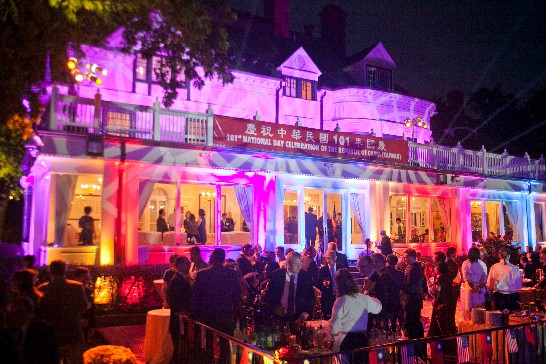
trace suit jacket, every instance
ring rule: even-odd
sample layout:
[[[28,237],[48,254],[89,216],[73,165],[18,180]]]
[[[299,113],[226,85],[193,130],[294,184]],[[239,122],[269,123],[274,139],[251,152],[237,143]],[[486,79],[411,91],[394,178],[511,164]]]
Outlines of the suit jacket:
[[[308,213],[305,213],[305,235],[306,237],[311,236],[316,236],[317,221],[317,217],[315,214],[306,212]]]
[[[314,309],[315,297],[313,289],[313,280],[311,275],[302,270],[298,273],[295,297],[295,312],[294,317],[287,319],[291,320],[296,319],[304,312],[308,313],[312,319]],[[276,308],[281,305],[281,301],[285,286],[287,269],[283,268],[277,270],[272,273],[267,287],[262,298],[262,299],[268,306],[269,311],[273,313]]]
[[[53,325],[57,335],[58,342],[60,346],[67,344],[80,343],[84,343],[84,333],[81,324],[82,315],[86,312],[88,303],[83,285],[79,282],[75,281],[55,278],[50,282],[43,285],[39,288],[44,294],[39,303],[37,311],[37,316]]]
[[[405,274],[404,283],[402,287],[402,292],[401,296],[404,306],[404,310],[406,307],[421,308],[423,307],[423,287],[424,275],[423,270],[419,262],[415,262],[407,266]]]
[[[316,286],[321,292],[321,310],[323,314],[323,317],[329,319],[332,311],[332,308],[336,298],[336,294],[333,289],[333,282],[335,277],[331,277],[330,269],[328,265],[326,264],[319,269],[318,277],[316,281]],[[336,263],[336,271],[343,268],[347,268],[349,267],[344,265]],[[330,281],[330,285],[326,288],[323,283],[325,279]]]
[[[393,253],[392,246],[390,239],[388,236],[384,236],[382,239],[381,243],[381,247],[380,249],[382,254],[385,255],[385,256]]]
[[[191,303],[192,313],[195,319],[202,322],[227,334],[232,335],[235,328],[235,307],[242,301],[241,285],[239,279],[239,272],[219,265],[213,265],[198,271],[193,288]]]
[[[336,263],[336,267],[340,267],[336,269],[346,268],[350,267],[349,266],[348,260],[346,255],[342,253],[338,252],[337,251]]]

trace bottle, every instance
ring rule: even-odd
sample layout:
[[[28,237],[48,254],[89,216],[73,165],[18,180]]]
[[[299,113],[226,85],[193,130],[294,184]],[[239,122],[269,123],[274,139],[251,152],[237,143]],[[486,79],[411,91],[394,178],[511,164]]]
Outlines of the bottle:
[[[386,332],[385,328],[384,323],[383,321],[380,321],[380,325],[379,340],[378,344],[381,345],[385,344],[386,342]]]
[[[276,324],[274,329],[273,336],[274,346],[275,348],[279,348],[281,346],[282,340],[282,332],[281,328],[279,324]]]
[[[401,326],[398,319],[396,321],[395,337],[396,341],[400,341],[403,340],[403,333],[401,327]]]
[[[257,340],[257,346],[261,348],[265,348],[266,340],[266,334],[261,326],[258,330],[257,335],[258,339]]]
[[[274,335],[272,330],[270,329],[269,329],[264,333],[265,339],[265,349],[270,350],[272,350],[274,347]]]
[[[238,339],[239,340],[244,341],[244,334],[240,328],[240,321],[238,318],[236,322],[236,327],[233,334],[234,338]]]
[[[316,340],[317,346],[316,344],[317,349],[322,349],[324,346],[325,337],[325,333],[323,329],[322,324],[320,324],[317,332],[316,333]]]
[[[372,323],[372,326],[370,330],[370,346],[373,346],[378,345],[378,330],[376,326],[376,320],[374,319]]]
[[[392,343],[394,340],[394,334],[392,328],[392,323],[390,319],[388,321],[388,325],[386,335],[386,343]]]

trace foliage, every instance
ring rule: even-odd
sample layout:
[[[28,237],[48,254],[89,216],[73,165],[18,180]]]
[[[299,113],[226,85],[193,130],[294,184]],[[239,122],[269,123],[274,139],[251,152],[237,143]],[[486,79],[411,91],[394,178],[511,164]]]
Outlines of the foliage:
[[[487,255],[485,260],[488,267],[500,261],[498,255],[500,248],[508,248],[511,252],[510,259],[509,259],[512,264],[518,264],[519,260],[519,252],[517,248],[511,245],[511,241],[500,236],[496,236],[495,238],[488,238],[482,242],[482,246],[485,251]]]
[[[83,360],[84,364],[134,364],[138,363],[137,359],[134,353],[128,348],[121,346],[105,345],[101,345],[87,350],[83,355]]]
[[[19,180],[22,174],[20,166],[22,160],[25,153],[24,142],[33,134],[32,124],[31,120],[16,113],[6,124],[0,124],[0,198],[4,200],[9,196],[18,199],[21,195],[22,191],[19,185]]]

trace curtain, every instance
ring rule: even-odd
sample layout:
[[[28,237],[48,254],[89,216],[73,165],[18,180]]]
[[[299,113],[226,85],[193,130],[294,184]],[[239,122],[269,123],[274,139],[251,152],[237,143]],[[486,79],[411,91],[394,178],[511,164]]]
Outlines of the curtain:
[[[155,182],[150,180],[146,180],[144,181],[140,181],[139,184],[139,219],[140,220],[146,208],[154,188]]]
[[[535,225],[536,243],[544,241],[543,222],[543,210],[545,205],[543,204],[534,204],[535,218]]]
[[[445,228],[446,232],[446,241],[450,241],[451,235],[450,237],[451,227],[451,216],[450,199],[436,198],[436,200],[438,204],[438,209],[440,213],[442,223]]]
[[[365,202],[364,195],[356,193],[350,193],[350,203],[351,209],[353,213],[357,223],[362,233],[361,238],[361,243],[364,244],[368,234],[365,229],[366,225],[365,218]]]
[[[76,175],[71,175],[66,174],[62,175],[55,175],[56,188],[55,211],[55,243],[59,243],[62,244],[64,240],[64,236],[69,215],[71,211],[71,203],[73,198],[78,176]]]
[[[520,220],[521,215],[518,212],[518,203],[512,202],[503,202],[504,205],[508,214],[509,219],[513,230],[513,234],[512,241],[519,242],[520,240],[519,228]]]
[[[254,199],[252,186],[234,186],[235,194],[244,219],[250,231],[250,241],[253,242],[253,231],[252,227],[253,223],[253,203]]]

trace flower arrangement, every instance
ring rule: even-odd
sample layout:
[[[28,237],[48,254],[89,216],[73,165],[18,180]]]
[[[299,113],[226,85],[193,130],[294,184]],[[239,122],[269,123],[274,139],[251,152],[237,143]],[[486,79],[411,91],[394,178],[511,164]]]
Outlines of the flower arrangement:
[[[121,346],[106,345],[102,345],[90,349],[85,352],[83,356],[83,360],[84,364],[138,364],[136,357],[132,351],[128,348]]]
[[[289,364],[300,363],[297,359],[298,355],[298,351],[296,347],[292,346],[285,346],[276,350],[274,355],[275,363],[280,364]]]

